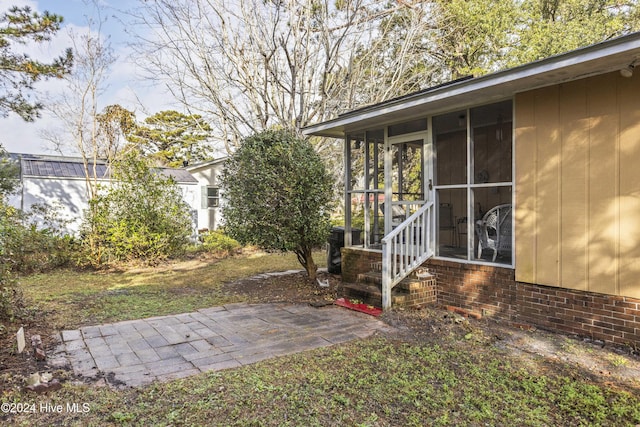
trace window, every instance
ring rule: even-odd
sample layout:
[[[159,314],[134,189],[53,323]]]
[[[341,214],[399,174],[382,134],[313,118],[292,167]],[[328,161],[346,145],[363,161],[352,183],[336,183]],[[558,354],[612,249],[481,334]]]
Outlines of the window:
[[[206,187],[202,187],[202,209],[219,207],[219,198],[220,200],[219,191],[219,187],[214,187],[208,186]]]
[[[437,255],[443,257],[508,264],[512,264],[512,190],[513,186],[512,167],[512,101],[496,103],[433,117],[433,137],[435,157],[435,193],[437,206]]]

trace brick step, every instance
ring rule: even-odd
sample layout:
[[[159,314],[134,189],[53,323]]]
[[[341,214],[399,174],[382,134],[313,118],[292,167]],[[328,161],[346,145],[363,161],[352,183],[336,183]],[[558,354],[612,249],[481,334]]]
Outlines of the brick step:
[[[436,302],[436,288],[435,277],[422,271],[417,274],[413,273],[393,287],[391,294],[391,300],[392,306],[414,307]],[[381,307],[382,303],[382,273],[379,271],[368,271],[370,272],[358,274],[356,283],[345,283],[343,286],[343,296],[348,299],[355,300],[377,307]]]
[[[380,308],[382,307],[382,294],[380,288],[374,285],[359,283],[347,283],[343,285],[343,296],[348,299],[361,301],[362,303],[371,305]],[[404,290],[394,288],[392,291],[392,305],[402,306],[406,300],[407,296]]]
[[[381,272],[370,271],[366,273],[361,273],[357,275],[357,283],[360,283],[374,285],[381,287],[382,283],[382,276]]]
[[[394,288],[402,289],[408,291],[419,289],[424,281],[432,280],[433,276],[430,275],[422,277],[418,277],[413,273],[397,284]],[[381,272],[372,271],[365,273],[357,274],[357,283],[372,285],[376,285],[380,290],[382,286],[382,276]]]

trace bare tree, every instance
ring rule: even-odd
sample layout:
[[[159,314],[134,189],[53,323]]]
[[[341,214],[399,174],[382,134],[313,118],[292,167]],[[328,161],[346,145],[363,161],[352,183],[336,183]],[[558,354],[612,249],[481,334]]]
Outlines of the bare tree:
[[[99,107],[99,97],[104,93],[109,70],[116,60],[108,40],[101,35],[100,30],[101,21],[96,24],[90,22],[89,28],[96,27],[98,31],[83,33],[70,33],[73,46],[74,70],[64,78],[66,88],[59,97],[47,107],[50,113],[58,119],[61,124],[61,129],[50,129],[43,132],[43,136],[53,144],[59,152],[73,151],[79,153],[83,160],[89,198],[96,197],[98,174],[97,167],[101,159],[110,159],[118,145],[112,133],[103,131],[105,121],[104,116],[108,111],[101,115]],[[69,144],[69,136],[74,143]]]
[[[190,110],[196,110],[209,119],[228,151],[232,151],[242,137],[275,126],[296,131],[308,124],[329,118],[362,102],[374,102],[394,93],[393,88],[380,88],[373,81],[367,97],[356,96],[355,87],[364,84],[373,67],[362,67],[369,55],[368,48],[383,19],[398,10],[412,8],[403,3],[387,5],[375,0],[233,0],[148,0],[133,12],[138,21],[133,27],[137,33],[136,55],[144,64],[150,78],[164,81],[170,92]],[[413,33],[405,42],[412,43]]]

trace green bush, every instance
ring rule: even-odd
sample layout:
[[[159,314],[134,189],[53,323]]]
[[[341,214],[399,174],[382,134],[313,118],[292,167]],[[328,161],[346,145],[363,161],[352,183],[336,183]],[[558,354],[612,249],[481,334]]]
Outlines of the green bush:
[[[24,306],[21,293],[16,281],[16,273],[43,272],[68,263],[72,258],[77,246],[75,240],[68,236],[64,236],[50,222],[54,216],[49,213],[44,224],[39,227],[35,220],[35,214],[44,211],[43,207],[36,207],[34,211],[25,214],[8,204],[0,197],[0,319],[9,319],[17,315]]]
[[[13,303],[16,290],[15,285],[15,281],[11,274],[11,272],[8,267],[7,259],[0,252],[0,321],[11,317],[13,313]]]
[[[243,245],[254,245],[262,249],[294,253],[312,281],[316,278],[317,266],[313,258],[313,250],[325,244],[330,233],[329,217],[333,207],[333,181],[323,161],[309,141],[285,130],[267,130],[246,138],[225,163],[221,180],[226,202],[222,209],[226,231]]]
[[[74,259],[74,254],[77,249],[77,243],[73,237],[69,236],[62,236],[51,230],[47,229],[39,229],[33,224],[21,229],[17,241],[13,241],[13,248],[11,256],[13,269],[18,272],[25,273],[45,272],[55,268],[67,265]]]
[[[208,231],[202,234],[201,233],[202,248],[207,251],[218,254],[228,254],[238,250],[242,247],[239,242],[219,231]]]
[[[0,201],[0,253],[4,258],[3,264],[11,271],[23,273],[44,272],[67,264],[72,260],[77,249],[77,243],[73,237],[63,234],[56,224],[55,216],[55,210],[41,206],[34,206],[30,212],[24,213]],[[35,218],[37,214],[41,218],[44,211],[48,211],[43,223],[38,223]]]
[[[84,260],[95,267],[115,261],[140,261],[150,264],[156,263],[166,258],[178,255],[184,252],[189,237],[192,233],[192,222],[188,206],[184,203],[180,189],[172,178],[163,175],[152,167],[144,160],[138,159],[135,152],[130,152],[114,165],[114,180],[112,185],[98,196],[91,200],[81,230]]]
[[[48,232],[37,229],[34,224],[29,224],[29,217],[6,203],[6,197],[16,191],[19,186],[19,169],[16,163],[9,158],[0,144],[0,320],[11,319],[20,313],[24,305],[21,292],[17,285],[15,271],[21,271],[31,263],[26,263],[24,258],[25,248],[32,248],[31,253],[38,253],[42,259],[36,264],[38,268],[46,268],[51,258],[48,244],[53,242],[59,237],[55,235],[51,236]],[[0,333],[3,333],[4,326],[0,323]]]

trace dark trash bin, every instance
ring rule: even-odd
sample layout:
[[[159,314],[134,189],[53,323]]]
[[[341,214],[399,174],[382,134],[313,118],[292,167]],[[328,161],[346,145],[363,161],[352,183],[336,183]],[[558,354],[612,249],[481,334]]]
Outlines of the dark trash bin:
[[[327,269],[330,274],[341,274],[341,249],[344,245],[345,228],[341,226],[337,226],[332,228],[328,243],[327,258]],[[360,236],[361,230],[356,229],[352,229],[351,233],[352,239],[352,245],[360,245]]]

